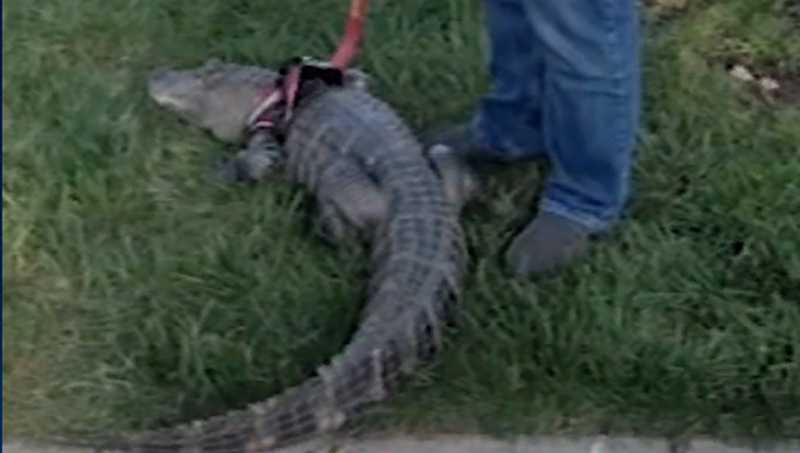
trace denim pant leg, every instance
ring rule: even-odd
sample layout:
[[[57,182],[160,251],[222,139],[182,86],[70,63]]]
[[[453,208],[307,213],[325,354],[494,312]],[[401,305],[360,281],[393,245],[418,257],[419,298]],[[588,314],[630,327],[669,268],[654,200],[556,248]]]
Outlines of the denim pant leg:
[[[493,154],[482,157],[504,161],[512,161],[534,157],[543,153],[541,94],[544,78],[544,53],[537,44],[533,28],[526,15],[525,0],[484,0],[485,18],[489,44],[489,71],[491,78],[491,91],[481,99],[472,124],[472,131],[478,144]]]
[[[605,230],[618,218],[628,196],[635,138],[640,119],[641,88],[639,11],[636,0],[522,0],[526,8],[526,15],[545,54],[544,88],[541,97],[542,104],[544,144],[553,167],[542,198],[540,209],[567,217],[584,225],[594,232]]]

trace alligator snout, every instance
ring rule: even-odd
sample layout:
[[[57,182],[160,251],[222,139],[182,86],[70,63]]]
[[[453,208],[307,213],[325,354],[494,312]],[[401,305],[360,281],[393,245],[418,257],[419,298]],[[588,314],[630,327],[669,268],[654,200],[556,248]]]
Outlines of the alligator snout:
[[[202,95],[200,80],[191,74],[184,71],[178,71],[170,68],[162,67],[158,67],[151,71],[147,81],[149,96],[156,102],[164,107],[170,108],[180,113],[184,111],[194,98]]]
[[[171,70],[167,67],[157,67],[150,71],[148,80],[152,83],[154,80],[158,80],[164,78]]]
[[[159,96],[164,90],[164,80],[168,75],[168,68],[156,68],[150,72],[147,81],[147,85],[149,96],[157,100]]]
[[[148,77],[148,89],[152,97],[156,92],[161,92],[167,89],[170,84],[169,82],[172,77],[170,68],[165,67],[158,67],[151,71]]]

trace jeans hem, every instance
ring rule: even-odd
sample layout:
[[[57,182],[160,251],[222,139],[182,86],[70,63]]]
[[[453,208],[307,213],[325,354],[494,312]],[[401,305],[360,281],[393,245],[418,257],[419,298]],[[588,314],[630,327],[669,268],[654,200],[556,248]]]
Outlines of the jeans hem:
[[[468,128],[471,138],[481,151],[481,157],[484,157],[501,162],[511,163],[515,162],[536,160],[548,158],[547,152],[541,151],[536,151],[523,147],[509,139],[502,140],[494,136],[487,131],[487,125],[488,121],[479,109],[473,116],[469,123]]]
[[[540,211],[558,215],[576,223],[582,226],[592,234],[597,234],[607,231],[611,226],[613,222],[611,220],[603,219],[593,215],[578,211],[567,206],[562,203],[545,198],[540,201]]]

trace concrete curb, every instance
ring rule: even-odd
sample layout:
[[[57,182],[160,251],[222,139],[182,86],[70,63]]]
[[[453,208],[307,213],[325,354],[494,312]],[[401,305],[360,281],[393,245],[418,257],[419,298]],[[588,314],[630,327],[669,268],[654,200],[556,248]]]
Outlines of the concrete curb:
[[[437,435],[422,437],[407,437],[399,436],[370,438],[355,440],[319,440],[291,447],[280,451],[286,453],[478,453],[800,453],[800,440],[790,441],[758,441],[734,443],[727,443],[716,440],[699,438],[677,443],[655,438],[613,437],[602,436],[573,438],[549,437],[521,437],[513,441],[504,441],[481,436],[463,435]],[[3,452],[18,453],[89,453],[89,450],[48,446],[17,440],[3,444]]]

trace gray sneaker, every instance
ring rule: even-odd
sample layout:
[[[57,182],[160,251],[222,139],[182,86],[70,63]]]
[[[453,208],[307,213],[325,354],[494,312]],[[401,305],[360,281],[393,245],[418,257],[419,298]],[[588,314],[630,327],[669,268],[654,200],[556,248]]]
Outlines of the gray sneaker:
[[[505,255],[505,264],[509,271],[518,279],[524,279],[534,276],[544,276],[553,275],[571,263],[587,254],[589,242],[589,230],[575,222],[558,215],[547,212],[542,212],[513,240]]]

